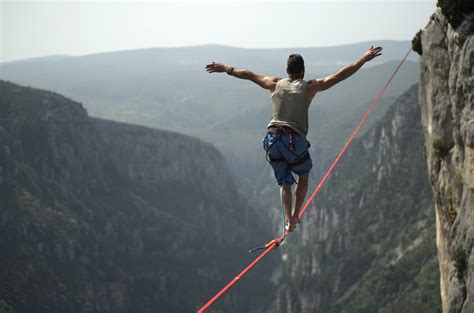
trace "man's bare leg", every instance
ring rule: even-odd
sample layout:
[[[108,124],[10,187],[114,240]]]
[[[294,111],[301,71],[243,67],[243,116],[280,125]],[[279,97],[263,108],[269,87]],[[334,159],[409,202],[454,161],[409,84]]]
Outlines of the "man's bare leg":
[[[281,200],[285,210],[286,226],[287,230],[291,233],[294,229],[294,222],[291,214],[292,200],[292,195],[291,184],[285,183],[281,186],[280,192],[281,190]]]
[[[309,173],[305,173],[298,176],[298,180],[295,192],[295,207],[292,216],[295,223],[295,224],[299,224],[301,222],[298,216],[305,197],[307,192],[308,184]]]

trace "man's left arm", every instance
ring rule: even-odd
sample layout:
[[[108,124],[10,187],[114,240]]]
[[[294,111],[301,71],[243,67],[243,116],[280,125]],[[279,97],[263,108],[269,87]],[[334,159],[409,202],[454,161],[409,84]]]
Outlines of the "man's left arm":
[[[335,73],[323,78],[308,81],[308,93],[311,100],[317,92],[326,90],[351,76],[355,73],[367,62],[381,55],[383,47],[377,47],[375,48],[372,46],[359,58],[352,63],[342,68]]]
[[[263,74],[253,72],[247,69],[243,68],[232,67],[219,63],[212,62],[206,66],[206,70],[210,73],[221,73],[225,72],[230,75],[240,79],[250,80],[258,85],[263,88],[271,91],[272,93],[276,89],[276,84],[281,78],[267,76]]]

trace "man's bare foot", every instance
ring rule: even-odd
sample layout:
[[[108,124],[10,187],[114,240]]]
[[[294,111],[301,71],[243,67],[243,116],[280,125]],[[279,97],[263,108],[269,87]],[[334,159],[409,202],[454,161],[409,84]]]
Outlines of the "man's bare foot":
[[[291,217],[290,220],[287,220],[286,223],[285,229],[290,232],[290,233],[296,229],[296,222],[294,217]]]
[[[285,229],[289,232],[293,232],[296,227],[295,223],[293,219],[293,218],[289,220],[288,220],[286,224]]]
[[[292,212],[291,216],[293,220],[294,224],[301,224],[301,220],[302,219],[298,218],[299,212],[299,210],[297,211],[293,209]]]

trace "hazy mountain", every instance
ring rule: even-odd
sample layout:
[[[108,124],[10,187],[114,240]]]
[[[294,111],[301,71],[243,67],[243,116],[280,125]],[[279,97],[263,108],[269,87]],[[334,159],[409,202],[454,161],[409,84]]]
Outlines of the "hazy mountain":
[[[211,126],[220,121],[243,110],[253,108],[254,97],[260,93],[247,90],[248,83],[219,78],[205,74],[204,65],[214,60],[248,68],[276,76],[285,76],[286,59],[289,54],[296,51],[305,55],[308,75],[322,75],[335,70],[356,58],[366,49],[369,43],[360,43],[341,47],[280,49],[244,49],[219,46],[205,46],[182,48],[160,48],[106,53],[74,57],[35,59],[0,64],[0,78],[6,79],[23,84],[52,90],[83,102],[91,115],[129,121],[174,130]],[[410,45],[406,42],[380,41],[385,47],[383,59],[374,63],[400,59]],[[320,64],[327,69],[322,71],[316,64]],[[196,113],[200,114],[200,119],[193,118]],[[245,98],[241,98],[244,91]]]
[[[54,93],[0,81],[0,282],[0,312],[34,313],[39,312],[191,312],[201,305],[250,259],[247,249],[261,243],[272,235],[259,210],[240,195],[220,153],[210,145],[194,138],[175,133],[91,118],[81,104]],[[216,308],[258,313],[273,296],[269,278],[276,259],[270,260],[266,267],[255,270],[255,276],[239,284],[239,292],[217,303]]]
[[[335,70],[359,57],[372,43],[359,43],[337,47],[281,49],[244,49],[214,45],[182,48],[160,48],[115,52],[73,57],[0,64],[0,76],[19,83],[50,89],[83,102],[91,115],[189,134],[214,144],[225,156],[234,172],[238,174],[242,187],[257,181],[260,187],[266,184],[271,176],[265,165],[260,142],[271,114],[271,106],[268,92],[251,83],[228,77],[224,74],[209,75],[204,70],[205,64],[213,60],[247,68],[275,76],[285,76],[286,57],[295,51],[305,56],[307,77],[319,77]],[[383,56],[369,64],[353,77],[331,90],[317,95],[310,112],[310,139],[313,143],[313,155],[318,165],[315,170],[325,166],[325,162],[346,139],[346,135],[380,89],[397,63],[390,60],[401,59],[411,45],[406,41],[381,41],[376,43],[385,47]],[[391,85],[368,124],[383,113],[387,105],[418,79],[418,66],[412,62],[407,62]],[[413,53],[409,59],[416,60],[417,56]]]

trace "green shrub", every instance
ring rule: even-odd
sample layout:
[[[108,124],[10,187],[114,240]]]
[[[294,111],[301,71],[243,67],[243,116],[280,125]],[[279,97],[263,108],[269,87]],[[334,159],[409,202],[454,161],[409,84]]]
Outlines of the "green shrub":
[[[449,198],[447,201],[447,217],[450,224],[452,226],[457,216],[457,212],[455,206],[455,200],[451,197],[453,196],[452,191],[453,190],[448,190]]]
[[[458,47],[461,48],[462,48],[463,45],[466,39],[464,36],[460,36],[459,33],[455,38],[455,42]]]
[[[460,25],[463,20],[463,15],[474,11],[474,0],[438,0],[437,6],[441,8],[443,14],[447,19],[450,24],[455,28]]]
[[[458,248],[454,251],[453,258],[458,274],[462,276],[460,277],[465,277],[465,272],[467,268],[467,260],[466,253],[463,248]]]
[[[7,304],[4,300],[0,299],[0,313],[13,313],[13,310],[11,306]]]
[[[463,187],[463,177],[462,172],[457,172],[453,179],[454,187],[456,191],[456,195],[459,199],[462,195]]]
[[[435,153],[438,157],[443,158],[447,156],[449,152],[449,151],[452,147],[449,146],[444,139],[439,138],[435,140],[434,140],[432,145],[435,151]]]
[[[412,40],[412,49],[416,52],[421,56],[422,54],[422,48],[421,37],[423,32],[421,29],[416,33],[415,37]]]

